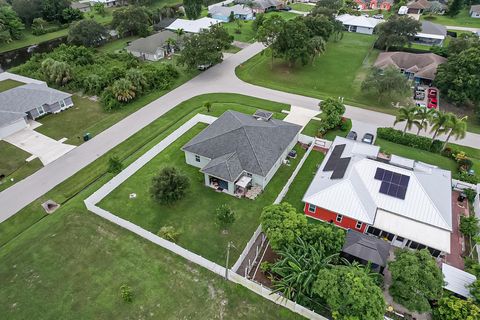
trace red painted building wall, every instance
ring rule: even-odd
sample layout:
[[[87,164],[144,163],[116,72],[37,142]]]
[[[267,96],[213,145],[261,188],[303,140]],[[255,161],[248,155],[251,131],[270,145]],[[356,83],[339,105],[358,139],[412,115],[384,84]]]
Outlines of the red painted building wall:
[[[304,207],[304,212],[307,216],[327,222],[332,222],[336,225],[343,228],[348,229],[352,229],[364,233],[367,225],[363,222],[360,228],[356,228],[357,220],[350,218],[346,216],[343,216],[341,222],[337,222],[337,213],[318,207],[315,208],[315,212],[309,212],[309,203],[306,203]]]

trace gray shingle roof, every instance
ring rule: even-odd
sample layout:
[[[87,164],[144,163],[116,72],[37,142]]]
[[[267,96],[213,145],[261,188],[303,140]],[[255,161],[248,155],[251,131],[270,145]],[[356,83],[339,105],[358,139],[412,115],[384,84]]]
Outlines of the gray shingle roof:
[[[194,153],[213,160],[203,168],[204,172],[229,181],[233,181],[244,170],[250,173],[265,177],[270,170],[288,146],[301,130],[300,126],[279,120],[271,119],[269,121],[257,120],[253,116],[229,110],[227,111],[199,134],[183,146],[182,150]]]
[[[228,6],[214,6],[210,8],[209,13],[213,15],[219,14],[225,16],[229,16],[232,11],[235,15],[247,15],[252,13],[251,9],[243,5],[235,5],[230,7]]]
[[[154,34],[145,38],[141,38],[131,42],[127,47],[127,50],[132,51],[143,53],[152,54],[156,53],[158,49],[164,47],[166,40],[170,38],[177,40],[177,34],[171,31],[166,30]]]
[[[253,7],[255,8],[259,8],[264,10],[268,8],[273,7],[281,6],[283,3],[279,1],[275,0],[254,0],[253,3]],[[251,1],[249,0],[236,0],[235,3],[240,4],[246,4]]]
[[[447,34],[447,30],[445,26],[433,23],[429,21],[425,20],[421,21],[422,26],[420,27],[422,28],[421,33],[427,34],[438,35],[446,36]]]
[[[71,94],[50,88],[44,84],[35,84],[31,83],[20,86],[11,89],[0,93],[0,125],[4,125],[15,121],[25,116],[25,113],[40,106],[49,105],[53,104],[61,100],[63,100],[71,96]]]
[[[385,241],[372,236],[351,230],[349,230],[346,235],[345,242],[342,251],[343,252],[366,261],[368,261],[383,267],[386,266],[388,255],[389,257],[389,250],[391,245]]]

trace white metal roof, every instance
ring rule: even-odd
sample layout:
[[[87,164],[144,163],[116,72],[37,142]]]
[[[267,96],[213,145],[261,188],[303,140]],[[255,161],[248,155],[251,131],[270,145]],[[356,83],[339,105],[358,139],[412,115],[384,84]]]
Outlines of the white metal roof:
[[[336,20],[341,21],[344,25],[348,25],[360,27],[371,28],[375,28],[375,26],[385,21],[385,20],[381,19],[377,19],[363,16],[356,16],[348,14],[343,14],[336,17]]]
[[[472,297],[469,291],[468,286],[472,284],[472,283],[476,281],[476,276],[454,267],[443,263],[442,266],[442,271],[444,276],[444,280],[446,284],[444,286],[445,289],[462,296],[466,298],[470,298]]]
[[[304,196],[303,201],[352,218],[376,226],[378,217],[378,211],[381,209],[393,216],[400,216],[419,224],[418,227],[426,232],[433,232],[438,229],[452,231],[451,172],[430,165],[414,162],[414,170],[375,160],[380,147],[337,137],[333,143],[328,154],[316,174]],[[378,167],[410,177],[405,199],[402,199],[379,193],[381,181],[373,178]],[[331,179],[332,171],[322,171],[327,162],[334,147],[345,143],[345,148],[341,157],[351,157],[350,162],[342,179]],[[393,224],[391,232],[399,235],[404,234],[410,226],[406,224]],[[407,159],[394,158],[403,164],[411,164]],[[437,236],[444,239],[442,233]],[[427,228],[428,225],[435,228]],[[448,246],[445,242],[443,247]]]
[[[209,29],[211,26],[222,22],[221,20],[205,17],[196,20],[176,19],[173,23],[169,25],[166,29],[173,30],[183,29],[183,31],[190,33],[198,33],[204,29]]]

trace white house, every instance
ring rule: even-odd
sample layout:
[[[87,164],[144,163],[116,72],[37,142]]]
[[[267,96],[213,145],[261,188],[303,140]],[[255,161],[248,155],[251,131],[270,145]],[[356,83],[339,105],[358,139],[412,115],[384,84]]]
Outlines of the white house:
[[[209,13],[213,19],[221,20],[225,22],[229,22],[232,12],[234,19],[241,20],[250,20],[254,19],[253,10],[246,6],[237,4],[233,6],[214,6],[209,9]]]
[[[100,3],[104,4],[105,7],[113,7],[120,4],[124,3],[124,2],[117,0],[90,0],[90,2],[92,5],[96,3]]]
[[[472,18],[480,18],[480,5],[472,5],[470,9],[469,13]]]
[[[166,56],[174,53],[177,45],[169,44],[167,39],[172,39],[176,42],[179,40],[177,34],[171,31],[165,30],[143,38],[141,38],[133,41],[126,47],[126,51],[130,53],[135,56],[145,60],[153,61],[157,61],[164,58]]]
[[[341,21],[347,31],[371,35],[374,31],[374,28],[379,24],[384,22],[386,20],[362,16],[356,16],[348,14],[343,14],[336,17],[336,20]]]
[[[239,112],[228,110],[199,134],[182,147],[187,163],[200,169],[205,178],[205,185],[232,195],[242,196],[252,187],[265,188],[297,142],[301,126],[272,118],[272,113],[259,110],[253,115],[247,115]]]
[[[169,25],[166,29],[175,31],[176,30],[181,29],[185,32],[190,33],[198,33],[203,30],[207,30],[213,25],[218,24],[224,22],[220,20],[205,17],[196,20],[176,19],[173,23]]]
[[[421,23],[421,31],[415,35],[413,42],[424,45],[432,46],[433,45],[438,46],[442,46],[445,39],[447,35],[447,30],[445,26],[437,24],[424,20]]]

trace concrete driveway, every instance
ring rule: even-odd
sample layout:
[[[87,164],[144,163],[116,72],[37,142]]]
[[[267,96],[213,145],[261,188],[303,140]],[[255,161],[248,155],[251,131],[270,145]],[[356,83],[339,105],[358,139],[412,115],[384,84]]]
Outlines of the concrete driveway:
[[[376,138],[376,133],[377,129],[379,126],[369,123],[356,120],[352,120],[352,128],[351,130],[356,132],[358,137],[357,140],[360,141],[366,133],[370,133],[374,135],[374,142]]]
[[[302,128],[304,128],[312,118],[316,117],[320,112],[319,110],[314,110],[295,106],[291,106],[291,108],[288,114],[284,119],[284,121],[302,126]]]
[[[3,139],[7,142],[39,158],[43,165],[47,165],[65,154],[76,147],[75,146],[62,143],[37,132],[28,127],[21,130]]]

